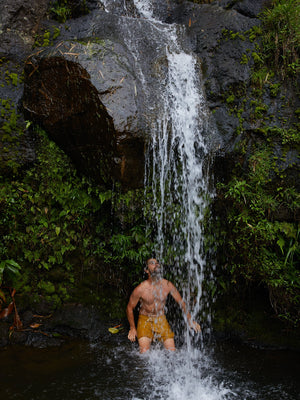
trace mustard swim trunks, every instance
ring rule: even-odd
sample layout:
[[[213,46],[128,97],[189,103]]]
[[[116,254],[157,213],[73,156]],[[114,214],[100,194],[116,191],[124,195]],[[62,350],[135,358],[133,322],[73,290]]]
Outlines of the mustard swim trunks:
[[[139,317],[137,327],[137,338],[139,339],[142,337],[147,337],[151,339],[157,339],[161,341],[165,341],[167,339],[174,338],[174,334],[170,327],[165,315],[159,316],[148,316],[140,314]]]

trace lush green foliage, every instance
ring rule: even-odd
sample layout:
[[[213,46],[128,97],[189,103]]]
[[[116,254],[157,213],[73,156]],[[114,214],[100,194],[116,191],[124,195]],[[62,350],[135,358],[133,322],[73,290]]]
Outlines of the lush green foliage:
[[[271,8],[266,8],[261,17],[262,21],[262,25],[264,33],[262,37],[263,55],[265,62],[276,70],[284,77],[288,75],[296,77],[300,70],[299,54],[300,54],[300,0],[273,0]]]
[[[299,211],[300,203],[300,195],[293,185],[287,185],[285,181],[287,171],[280,168],[271,148],[265,145],[254,147],[248,162],[247,170],[238,165],[229,184],[219,184],[220,193],[223,199],[226,211],[226,227],[222,225],[223,233],[226,229],[226,235],[219,239],[222,243],[224,269],[231,277],[231,281],[223,282],[224,290],[227,285],[235,284],[241,280],[263,284],[268,290],[272,305],[277,314],[296,325],[300,322],[299,307],[300,303],[299,238],[300,225],[296,220],[296,215]]]
[[[0,246],[0,259],[7,267],[8,259],[22,266],[20,277],[10,282],[22,293],[40,294],[56,305],[72,296],[77,296],[78,288],[81,284],[87,286],[81,290],[83,296],[88,292],[93,292],[94,299],[101,301],[101,288],[110,286],[116,288],[126,294],[126,290],[130,290],[132,282],[138,280],[141,276],[143,258],[148,250],[147,246],[148,240],[145,230],[141,205],[142,191],[133,191],[125,194],[118,188],[109,191],[96,187],[84,178],[78,176],[70,161],[61,150],[40,131],[38,131],[38,142],[37,161],[33,167],[23,172],[19,171],[13,178],[1,176],[0,199],[0,232],[2,239]],[[84,281],[89,274],[90,282]]]
[[[225,180],[218,185],[218,214],[223,215],[219,221],[218,240],[220,244],[219,264],[224,266],[218,278],[219,289],[227,293],[235,293],[247,287],[263,287],[268,293],[271,304],[276,314],[294,326],[299,326],[300,320],[299,306],[300,301],[299,240],[299,209],[300,205],[298,157],[300,144],[299,113],[292,113],[294,99],[293,95],[286,96],[287,88],[293,85],[291,92],[297,90],[296,74],[299,70],[299,12],[300,2],[277,0],[261,14],[262,25],[242,33],[225,30],[223,34],[225,40],[246,39],[255,44],[255,51],[251,52],[252,62],[252,78],[250,88],[244,83],[223,94],[229,113],[235,115],[239,122],[236,133],[241,136],[235,150],[235,164]],[[249,124],[256,128],[249,131]],[[246,62],[246,56],[240,62]],[[251,117],[245,121],[247,114]],[[276,115],[272,114],[276,109]]]

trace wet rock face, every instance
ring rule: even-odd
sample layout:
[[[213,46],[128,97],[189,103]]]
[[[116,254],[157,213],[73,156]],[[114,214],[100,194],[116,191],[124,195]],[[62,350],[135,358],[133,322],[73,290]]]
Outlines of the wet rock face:
[[[107,86],[109,80],[104,87],[93,85],[91,78],[95,81],[95,77],[91,77],[83,66],[88,67],[84,60],[80,63],[69,60],[72,57],[52,56],[30,58],[25,65],[25,79],[24,94],[22,104],[26,117],[42,125],[55,142],[68,154],[80,171],[91,177],[97,182],[110,184],[113,179],[121,182],[124,188],[140,187],[143,183],[144,155],[144,141],[140,138],[133,138],[135,121],[132,115],[128,115],[131,103],[129,99],[132,90],[121,90],[121,96],[112,96],[117,89],[120,93],[120,87]],[[103,76],[108,72],[103,65],[98,71],[96,62],[92,64],[97,73]],[[84,52],[79,47],[86,47],[81,44],[74,50],[76,44],[72,45],[73,51],[77,51],[84,56]],[[114,119],[109,114],[102,100],[110,99],[109,110]],[[122,81],[122,74],[118,74],[116,69],[113,76]]]
[[[265,6],[271,3],[271,0],[237,0],[239,1],[233,0],[222,0],[218,1],[218,4],[226,8],[231,8],[248,17],[252,18],[256,18]]]
[[[29,1],[17,0],[0,0],[0,78],[1,82],[0,89],[0,172],[3,174],[11,174],[13,170],[13,164],[26,167],[35,161],[36,153],[35,155],[34,140],[25,127],[26,123],[18,105],[23,92],[23,84],[22,77],[24,60],[32,50],[35,35],[40,25],[40,21],[44,18],[48,4],[48,0],[33,0]]]
[[[41,20],[45,17],[48,6],[49,0],[32,0],[28,1],[18,0],[0,0],[0,55],[21,61],[31,49],[34,42],[34,37],[38,30],[39,29]]]

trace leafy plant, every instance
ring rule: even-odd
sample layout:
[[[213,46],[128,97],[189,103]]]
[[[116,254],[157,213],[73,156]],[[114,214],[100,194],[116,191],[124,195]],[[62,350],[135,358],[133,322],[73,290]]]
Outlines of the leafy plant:
[[[21,268],[19,264],[13,260],[4,260],[0,262],[0,288],[1,286],[4,272],[6,272],[10,277],[15,276],[20,274],[20,270]]]
[[[218,187],[225,201],[226,213],[225,219],[227,226],[219,229],[226,230],[227,234],[223,240],[224,261],[226,260],[224,267],[231,278],[231,282],[235,284],[243,279],[246,283],[255,282],[259,285],[264,285],[268,290],[271,303],[276,313],[293,324],[299,319],[300,285],[299,260],[300,251],[299,240],[299,223],[293,222],[278,220],[278,212],[282,209],[288,210],[293,216],[300,208],[300,196],[295,188],[284,185],[281,179],[275,177],[283,175],[282,171],[274,169],[275,162],[271,147],[261,146],[254,150],[248,162],[248,170],[243,173],[235,173],[231,180],[226,184],[219,184]],[[222,290],[228,290],[227,286]]]
[[[71,17],[72,11],[70,5],[69,5],[67,0],[57,0],[59,1],[55,1],[52,8],[50,9],[54,14],[57,20],[62,23],[65,23],[67,19]]]
[[[55,19],[62,23],[64,23],[70,18],[75,18],[81,15],[86,15],[89,11],[85,0],[76,1],[72,0],[58,0],[53,3],[53,5],[50,10],[54,15]]]
[[[0,253],[2,260],[17,260],[22,266],[22,272],[18,277],[16,287],[20,295],[30,293],[32,299],[37,293],[56,306],[67,300],[72,296],[81,301],[87,295],[85,290],[86,280],[90,280],[88,293],[94,292],[94,301],[98,297],[97,293],[102,288],[110,286],[125,293],[130,290],[132,283],[140,279],[143,260],[151,245],[150,234],[146,228],[142,207],[143,203],[143,189],[124,192],[117,185],[112,189],[98,187],[84,177],[79,176],[68,158],[47,136],[39,127],[35,132],[37,147],[37,162],[28,169],[14,175],[0,177],[0,232],[2,239],[0,246]]]
[[[271,7],[265,9],[261,16],[263,33],[262,38],[262,43],[264,58],[267,64],[271,66],[280,73],[283,78],[289,75],[296,77],[300,67],[299,59],[300,45],[300,26],[299,22],[300,18],[300,0],[273,0]]]

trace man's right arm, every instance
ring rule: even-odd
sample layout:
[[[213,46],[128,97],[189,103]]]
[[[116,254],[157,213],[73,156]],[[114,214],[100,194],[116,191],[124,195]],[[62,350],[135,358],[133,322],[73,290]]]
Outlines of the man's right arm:
[[[137,332],[136,333],[136,328],[134,318],[134,314],[133,312],[140,298],[139,293],[139,285],[132,293],[129,300],[126,310],[126,312],[130,328],[128,335],[128,339],[133,342],[135,341]]]

